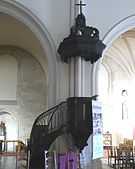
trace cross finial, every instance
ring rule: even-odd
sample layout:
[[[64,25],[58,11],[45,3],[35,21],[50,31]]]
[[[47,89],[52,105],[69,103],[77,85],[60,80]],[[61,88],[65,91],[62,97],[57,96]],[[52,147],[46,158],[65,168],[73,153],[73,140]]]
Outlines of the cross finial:
[[[80,14],[82,14],[82,7],[87,5],[85,4],[83,4],[81,0],[80,3],[75,5],[80,6]]]

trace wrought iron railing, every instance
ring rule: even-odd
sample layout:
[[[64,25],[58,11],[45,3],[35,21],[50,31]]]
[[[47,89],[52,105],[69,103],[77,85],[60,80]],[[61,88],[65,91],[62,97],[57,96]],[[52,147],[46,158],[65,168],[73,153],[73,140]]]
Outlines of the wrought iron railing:
[[[52,132],[57,130],[63,126],[67,124],[67,102],[63,102],[58,105],[52,108],[38,116],[33,125],[31,133],[30,140],[32,139],[34,133],[34,129],[39,126],[39,127],[42,126],[42,127],[46,126],[48,130],[48,134]]]
[[[89,137],[93,130],[92,125],[92,101],[91,103],[92,98],[86,98],[74,97],[72,98],[68,98],[66,102],[63,102],[47,111],[38,116],[33,125],[31,133],[29,150],[28,155],[29,153],[29,159],[28,163],[29,169],[40,169],[44,168],[44,152],[49,150],[49,148],[54,141],[55,141],[57,137],[68,133],[72,136],[73,142],[74,144],[78,149],[80,151],[87,145],[87,141]]]
[[[38,116],[33,125],[32,129],[34,129],[35,126],[48,126],[49,131],[50,130],[56,128],[54,127],[58,127],[66,122],[66,118],[67,106],[67,102],[63,102],[58,105],[52,108],[47,111],[42,113],[42,114]]]
[[[50,146],[53,142],[61,133],[64,126],[66,126],[67,122],[67,102],[63,102],[58,105],[52,108],[38,116],[33,125],[30,138],[30,142],[28,150],[28,158],[29,156],[27,163],[28,169],[36,169],[33,167],[40,168],[44,168],[42,167],[44,164],[44,160],[43,162],[41,156],[44,156],[44,151],[49,149]]]

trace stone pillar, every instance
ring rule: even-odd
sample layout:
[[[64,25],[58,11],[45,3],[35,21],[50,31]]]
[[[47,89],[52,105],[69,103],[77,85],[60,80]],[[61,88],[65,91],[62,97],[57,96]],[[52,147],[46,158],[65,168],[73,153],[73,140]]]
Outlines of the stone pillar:
[[[76,58],[70,58],[69,71],[69,77],[70,75],[69,82],[69,92],[70,90],[69,96],[72,97],[88,97],[92,96],[92,90],[91,92],[92,86],[92,81],[91,83],[92,75],[92,64],[90,62],[86,62],[81,56],[77,56]],[[82,151],[82,156],[88,156],[90,157],[90,159],[89,163],[87,167],[86,166],[82,166],[83,168],[81,169],[94,169],[88,167],[92,167],[92,162],[91,164],[92,156],[92,136],[90,136],[89,140],[89,144],[85,151],[83,153]],[[79,12],[79,8],[76,8],[75,10],[74,17],[76,17],[77,16]],[[80,2],[80,0],[75,0],[75,4],[74,5]],[[88,154],[89,152],[89,155]]]
[[[103,49],[105,48],[105,46],[99,38],[99,33],[98,29],[91,27],[86,26],[86,21],[85,17],[82,12],[82,6],[85,6],[82,1],[76,0],[74,0],[75,4],[80,7],[80,10],[78,9],[75,10],[75,24],[71,25],[70,35],[68,37],[64,38],[63,42],[60,45],[58,51],[63,61],[70,64],[69,65],[69,95],[71,97],[90,97],[96,94],[97,93],[93,93],[92,89],[94,89],[93,82],[92,84],[93,76],[93,66],[92,64],[94,63],[101,57]],[[92,152],[92,148],[93,144],[92,140],[93,140],[91,135],[88,141],[90,143],[89,144],[85,149],[83,152],[84,158],[87,156],[90,157],[88,158],[86,167],[82,167],[83,169],[90,168],[88,169],[93,169]],[[96,167],[95,164],[94,167]]]

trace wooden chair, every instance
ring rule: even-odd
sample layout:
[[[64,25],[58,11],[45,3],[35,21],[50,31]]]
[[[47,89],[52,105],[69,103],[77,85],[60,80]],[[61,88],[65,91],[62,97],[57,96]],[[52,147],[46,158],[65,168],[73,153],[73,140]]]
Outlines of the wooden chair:
[[[116,150],[117,152],[117,147],[113,146],[109,149],[108,150],[108,164],[110,167],[114,167],[116,164],[116,158],[117,154]]]

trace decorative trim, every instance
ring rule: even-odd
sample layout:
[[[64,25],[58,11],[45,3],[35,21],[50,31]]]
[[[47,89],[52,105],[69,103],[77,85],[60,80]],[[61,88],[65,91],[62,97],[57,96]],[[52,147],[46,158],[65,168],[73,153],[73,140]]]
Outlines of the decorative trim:
[[[30,53],[27,51],[23,49],[16,46],[6,45],[0,45],[0,55],[6,55],[4,54],[9,55],[16,57],[16,58],[22,56],[23,58],[24,54],[26,56],[32,56],[31,53]]]
[[[0,100],[0,105],[13,105],[17,106],[17,100]]]
[[[124,18],[118,22],[107,32],[103,38],[104,43],[107,44],[107,47],[105,51],[104,52],[108,49],[114,40],[118,38],[121,34],[129,30],[134,28],[135,26],[135,21],[134,23],[135,19],[135,14],[128,16],[125,18]]]

